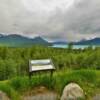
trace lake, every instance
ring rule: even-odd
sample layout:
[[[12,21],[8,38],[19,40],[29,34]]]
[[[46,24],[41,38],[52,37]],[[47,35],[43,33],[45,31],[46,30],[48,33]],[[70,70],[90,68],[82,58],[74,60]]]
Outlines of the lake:
[[[84,49],[89,47],[91,45],[73,45],[73,49]],[[68,45],[64,44],[55,44],[51,47],[58,48],[68,48]],[[97,47],[98,46],[93,46],[93,48]]]

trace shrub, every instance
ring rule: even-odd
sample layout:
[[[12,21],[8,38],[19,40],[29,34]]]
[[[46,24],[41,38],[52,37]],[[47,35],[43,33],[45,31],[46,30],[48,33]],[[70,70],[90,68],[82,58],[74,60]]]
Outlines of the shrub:
[[[11,79],[10,84],[14,89],[20,91],[24,91],[28,89],[29,87],[29,81],[28,77],[18,77]]]
[[[20,100],[21,99],[19,95],[10,85],[2,83],[0,83],[0,90],[4,92],[8,95],[9,98],[11,98],[11,100]]]

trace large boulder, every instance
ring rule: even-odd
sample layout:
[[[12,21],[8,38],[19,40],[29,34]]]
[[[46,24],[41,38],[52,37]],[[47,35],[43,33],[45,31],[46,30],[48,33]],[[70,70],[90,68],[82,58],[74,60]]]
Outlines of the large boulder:
[[[81,100],[82,99],[83,100],[85,97],[83,90],[78,84],[74,83],[71,83],[66,86],[65,87],[63,91],[63,93],[61,97],[61,100]]]
[[[9,100],[9,99],[5,93],[1,91],[0,92],[0,100]]]

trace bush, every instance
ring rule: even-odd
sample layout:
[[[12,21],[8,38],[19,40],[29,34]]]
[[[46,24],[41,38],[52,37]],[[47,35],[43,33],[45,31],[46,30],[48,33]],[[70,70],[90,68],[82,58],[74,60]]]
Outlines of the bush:
[[[11,78],[10,84],[15,90],[20,91],[24,91],[28,89],[29,89],[30,84],[29,81],[28,77],[16,77],[12,79]]]
[[[9,98],[11,98],[11,100],[20,100],[21,99],[18,93],[9,85],[4,83],[0,83],[0,90],[4,92],[8,95]]]

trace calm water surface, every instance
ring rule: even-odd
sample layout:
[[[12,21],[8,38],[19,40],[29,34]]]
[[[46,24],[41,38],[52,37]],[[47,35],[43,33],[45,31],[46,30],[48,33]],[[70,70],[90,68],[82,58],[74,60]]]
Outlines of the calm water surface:
[[[73,49],[84,49],[89,47],[89,45],[73,45]],[[61,44],[57,45],[59,44],[55,44],[51,47],[58,48],[68,48],[68,45],[63,44],[59,45]],[[93,48],[97,47],[98,46],[93,46]]]

